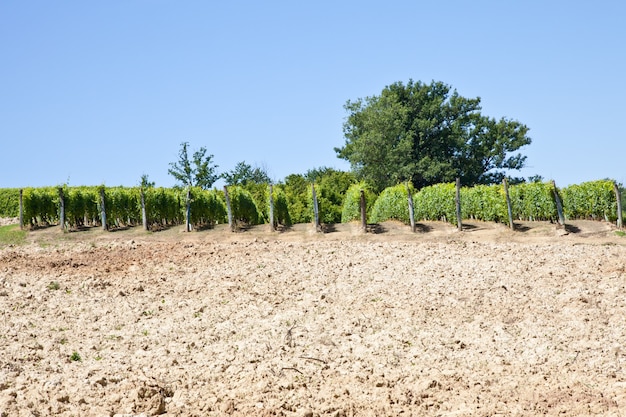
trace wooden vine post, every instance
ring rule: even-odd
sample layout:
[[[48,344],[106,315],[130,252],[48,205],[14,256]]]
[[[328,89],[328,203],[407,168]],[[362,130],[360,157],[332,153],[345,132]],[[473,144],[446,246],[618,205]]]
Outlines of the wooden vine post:
[[[321,232],[321,228],[319,216],[318,200],[317,199],[314,183],[312,183],[312,196],[313,200],[314,218],[314,225],[317,232]]]
[[[555,182],[553,179],[552,183],[553,187],[553,191],[555,198],[556,207],[559,220],[559,224],[562,226],[565,226],[565,220],[564,216],[562,202]]]
[[[507,207],[508,216],[510,228],[511,230],[515,230],[514,227],[512,209],[508,185],[506,178],[503,179],[503,184],[505,195],[505,196]]]
[[[365,194],[364,190],[360,190],[360,203],[361,223],[361,227],[363,232],[367,232],[367,228],[366,209],[366,203]]]
[[[462,231],[461,207],[461,199],[460,195],[461,185],[460,178],[456,177],[456,196],[455,198],[456,208],[457,226],[459,231]]]
[[[409,218],[410,220],[411,230],[414,234],[416,230],[416,228],[414,213],[414,204],[412,194],[408,183],[406,183],[406,185],[408,200]]]
[[[60,229],[63,231],[65,228],[65,201],[64,197],[63,188],[59,186],[58,190],[59,196],[59,221]]]
[[[19,217],[20,229],[23,230],[24,228],[24,216],[23,197],[23,189],[19,189]]]
[[[147,231],[148,230],[147,219],[146,207],[145,200],[145,190],[142,186],[140,192],[141,206],[142,222],[143,230]]]
[[[190,219],[191,205],[191,187],[187,187],[186,200],[186,222],[185,231],[190,233],[191,229]]]
[[[269,213],[270,231],[273,231],[272,232],[276,230],[274,220],[274,210],[273,191],[273,187],[271,183],[269,185]]]
[[[621,193],[619,188],[616,182],[613,183],[617,202],[617,226],[620,230],[623,226],[623,211],[621,199]]]
[[[105,202],[105,190],[104,186],[101,186],[99,190],[100,195],[101,211],[102,230],[108,230],[107,223],[106,213]]]
[[[227,188],[227,186],[224,186],[224,194],[227,208],[228,220],[229,228],[231,232],[234,232],[235,228],[234,223],[232,210],[231,203],[229,195]]]

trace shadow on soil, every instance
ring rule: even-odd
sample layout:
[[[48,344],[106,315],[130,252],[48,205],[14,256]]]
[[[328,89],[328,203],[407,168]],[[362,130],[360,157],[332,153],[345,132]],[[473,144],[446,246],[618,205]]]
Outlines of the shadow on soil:
[[[566,231],[566,232],[575,234],[580,233],[581,233],[582,230],[578,227],[570,224],[566,224],[564,227]]]

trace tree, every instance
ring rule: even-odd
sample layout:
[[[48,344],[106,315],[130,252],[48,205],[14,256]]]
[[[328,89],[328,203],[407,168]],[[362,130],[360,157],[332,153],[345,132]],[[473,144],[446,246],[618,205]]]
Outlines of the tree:
[[[349,161],[355,174],[361,179],[368,181],[379,191],[387,187],[409,180],[418,188],[438,183],[454,181],[455,177],[460,177],[464,185],[499,182],[507,171],[523,168],[526,157],[519,154],[511,155],[521,147],[530,143],[531,139],[527,136],[528,128],[519,122],[503,119],[497,120],[483,116],[480,112],[480,98],[469,99],[461,96],[449,86],[441,82],[421,83],[410,80],[407,85],[397,82],[384,88],[380,96],[374,96],[347,102],[345,106],[348,116],[344,124],[345,146],[334,149],[339,157]]]
[[[144,189],[149,188],[154,188],[155,186],[155,182],[149,180],[149,178],[148,174],[143,174],[141,177],[140,184],[140,188]]]
[[[171,175],[184,187],[191,186],[196,186],[204,189],[208,189],[216,182],[219,177],[216,173],[217,166],[212,161],[213,155],[206,156],[207,149],[202,147],[192,155],[192,160],[189,159],[188,152],[189,142],[182,142],[178,162],[169,164],[171,168],[167,171]]]
[[[265,168],[253,167],[244,161],[242,161],[237,163],[235,167],[232,171],[221,174],[227,185],[241,185],[245,186],[249,183],[260,184],[268,184],[272,182],[270,177]]]

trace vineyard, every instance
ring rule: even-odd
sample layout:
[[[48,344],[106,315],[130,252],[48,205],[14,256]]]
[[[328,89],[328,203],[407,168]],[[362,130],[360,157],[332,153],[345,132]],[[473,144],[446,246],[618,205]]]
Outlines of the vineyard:
[[[235,186],[219,190],[142,187],[65,186],[16,189],[0,189],[0,217],[19,217],[21,204],[21,217],[25,227],[36,228],[57,225],[63,220],[63,227],[72,230],[103,225],[107,228],[133,227],[143,225],[152,231],[186,223],[188,215],[190,226],[198,230],[228,222],[230,205],[232,220],[239,225],[267,224],[272,216],[275,224],[288,226],[295,222],[310,222],[314,217],[313,186],[307,185],[309,191],[295,196],[281,184],[273,186],[271,198],[269,184],[255,184],[247,187]],[[389,220],[396,220],[409,224],[411,220],[408,201],[410,196],[415,206],[414,220],[433,220],[457,223],[455,183],[440,184],[415,190],[409,185],[401,184],[385,189],[377,196],[366,183],[355,183],[340,195],[325,188],[317,189],[315,202],[320,219],[326,223],[350,222],[361,218],[360,200],[362,190],[365,197],[367,223],[377,223]],[[512,219],[530,221],[557,221],[559,217],[558,208],[561,200],[565,220],[588,219],[614,222],[620,218],[619,189],[613,181],[603,180],[573,185],[559,189],[552,183],[544,182],[522,183],[508,187]],[[508,207],[504,185],[479,185],[460,189],[460,206],[461,218],[491,222],[506,223],[508,219]]]

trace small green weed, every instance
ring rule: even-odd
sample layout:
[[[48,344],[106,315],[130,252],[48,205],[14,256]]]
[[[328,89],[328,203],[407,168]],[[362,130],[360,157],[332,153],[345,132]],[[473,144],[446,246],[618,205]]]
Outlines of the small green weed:
[[[52,281],[48,284],[47,288],[50,290],[59,290],[60,288],[60,284],[56,281]]]
[[[626,236],[626,232],[621,230],[617,230],[616,232],[615,230],[615,234],[620,237],[624,237]]]
[[[77,351],[75,351],[71,354],[70,359],[70,361],[74,362],[78,362],[82,361],[82,359],[80,355]]]

